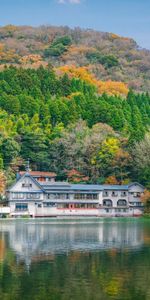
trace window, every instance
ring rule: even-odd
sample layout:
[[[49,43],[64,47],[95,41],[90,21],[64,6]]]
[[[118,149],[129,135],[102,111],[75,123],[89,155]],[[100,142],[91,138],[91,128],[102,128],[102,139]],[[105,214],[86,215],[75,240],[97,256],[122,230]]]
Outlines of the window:
[[[26,198],[31,200],[32,199],[39,199],[40,198],[40,194],[38,193],[26,193]]]
[[[127,196],[127,192],[126,191],[122,191],[121,194],[121,196]]]
[[[15,210],[18,211],[27,211],[28,209],[28,204],[22,204],[24,203],[18,204],[20,203],[16,204]]]
[[[57,203],[57,207],[60,209],[69,209],[69,204],[67,203],[59,203],[58,205]]]
[[[141,195],[141,193],[139,192],[132,192],[130,193],[134,196],[132,197],[140,197]]]
[[[118,212],[121,212],[121,209],[117,209],[114,211]]]
[[[13,193],[12,197],[14,198],[12,199],[24,199],[24,196],[26,196],[22,193]]]
[[[103,194],[104,198],[106,195],[106,198],[109,194],[108,191],[104,191]]]
[[[117,206],[127,206],[127,201],[123,199],[119,199],[117,202]]]
[[[88,209],[96,209],[97,208],[97,204],[87,203],[83,204],[85,203],[78,203],[80,204],[76,204],[74,205],[76,209],[83,209],[81,208]]]
[[[55,203],[50,203],[48,202],[46,203],[47,202],[43,203],[43,207],[52,207],[50,208],[55,207],[58,205]]]
[[[108,199],[104,200],[103,201],[103,206],[112,207],[112,200]]]
[[[48,199],[55,200],[53,199],[57,200],[61,199],[59,200],[63,199],[66,200],[64,199],[68,199],[71,197],[69,196],[71,195],[67,194],[59,193],[61,194],[53,193],[54,194],[50,193],[46,195],[47,200]]]
[[[113,197],[117,196],[119,194],[115,191],[113,191],[112,194]]]
[[[131,207],[132,206],[135,206],[140,207],[144,205],[140,202],[130,202]]]
[[[138,206],[142,206],[142,203],[140,202],[136,202],[135,205]]]
[[[32,183],[25,183],[27,182],[23,183],[22,184],[23,189],[25,187],[30,188],[28,187],[32,187]]]

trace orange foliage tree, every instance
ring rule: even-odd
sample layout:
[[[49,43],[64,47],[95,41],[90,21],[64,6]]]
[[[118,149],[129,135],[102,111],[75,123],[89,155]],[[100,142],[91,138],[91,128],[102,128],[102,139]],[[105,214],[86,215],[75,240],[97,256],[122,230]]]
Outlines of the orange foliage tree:
[[[101,94],[105,93],[109,95],[118,95],[127,96],[129,90],[126,84],[122,82],[112,81],[111,80],[107,81],[101,81],[97,79],[96,78],[94,75],[89,72],[89,68],[87,67],[77,67],[73,65],[67,65],[63,66],[56,68],[56,71],[57,75],[61,76],[66,73],[67,73],[70,78],[79,78],[84,81],[88,82],[89,84],[94,85],[97,89],[98,93]]]
[[[6,178],[3,172],[1,170],[0,172],[0,194],[3,194],[5,190],[6,182]]]
[[[141,201],[142,201],[145,207],[145,213],[150,213],[150,191],[146,190],[145,190],[141,197]]]
[[[87,182],[89,179],[89,177],[84,175],[78,171],[74,169],[73,169],[69,171],[67,171],[67,176],[69,181],[72,182],[76,183],[83,182]]]

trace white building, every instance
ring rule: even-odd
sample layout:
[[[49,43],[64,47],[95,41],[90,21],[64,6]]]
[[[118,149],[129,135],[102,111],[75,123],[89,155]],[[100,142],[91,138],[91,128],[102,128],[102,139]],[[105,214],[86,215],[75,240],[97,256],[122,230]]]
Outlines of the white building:
[[[128,185],[103,185],[81,184],[71,184],[67,182],[55,182],[55,173],[41,172],[27,172],[21,174],[16,182],[8,191],[8,195],[10,211],[10,215],[15,217],[27,215],[33,217],[47,217],[70,216],[95,216],[99,217],[112,216],[138,216],[142,214],[143,210],[143,205],[141,202],[141,195],[144,191],[144,187],[137,183],[132,183]]]

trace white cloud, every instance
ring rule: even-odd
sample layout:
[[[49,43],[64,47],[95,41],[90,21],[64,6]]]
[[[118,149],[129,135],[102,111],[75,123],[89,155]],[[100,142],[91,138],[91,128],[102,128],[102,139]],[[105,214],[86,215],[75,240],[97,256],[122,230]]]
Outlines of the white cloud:
[[[75,4],[80,4],[81,2],[81,0],[58,0],[58,3],[61,4],[68,4],[66,3]]]

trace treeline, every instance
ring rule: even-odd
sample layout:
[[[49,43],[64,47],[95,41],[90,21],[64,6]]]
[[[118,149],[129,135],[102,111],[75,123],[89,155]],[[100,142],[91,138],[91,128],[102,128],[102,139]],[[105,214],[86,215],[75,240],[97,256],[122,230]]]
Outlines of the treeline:
[[[147,94],[135,94],[130,91],[126,99],[117,96],[99,95],[96,87],[78,78],[71,78],[66,74],[60,77],[56,76],[54,69],[50,66],[46,68],[40,67],[36,70],[11,67],[6,69],[0,73],[0,170],[4,169],[9,184],[18,168],[24,169],[25,162],[29,157],[32,169],[56,171],[59,180],[69,179],[72,182],[119,183],[137,180],[148,186],[150,181],[150,137],[149,133],[150,119],[150,96]]]

